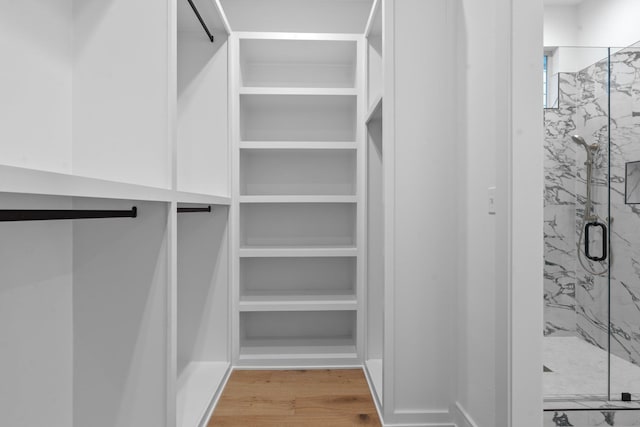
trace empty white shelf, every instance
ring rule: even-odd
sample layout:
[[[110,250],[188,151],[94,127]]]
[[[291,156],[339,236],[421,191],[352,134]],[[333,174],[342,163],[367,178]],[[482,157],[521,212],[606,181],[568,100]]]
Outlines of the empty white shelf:
[[[245,247],[239,249],[239,254],[241,258],[260,257],[353,257],[357,256],[358,252],[357,248],[353,246],[345,246],[343,247],[279,247],[275,248],[273,247],[249,248]]]
[[[252,300],[263,300],[270,298],[275,300],[290,299],[325,299],[330,298],[355,299],[356,290],[356,261],[355,257],[301,258],[245,258],[240,261],[240,291],[241,299]]]
[[[353,40],[279,40],[275,39],[253,39],[249,38],[240,40],[240,77],[244,86],[310,87],[355,87],[356,75],[357,43]]]
[[[199,425],[205,415],[206,415],[213,400],[221,390],[221,387],[230,370],[230,364],[227,362],[191,362],[184,370],[178,379],[177,414],[177,426],[186,427],[191,427]]]
[[[345,358],[349,354],[355,354],[356,334],[356,311],[333,311],[257,311],[240,313],[240,354],[277,359],[302,358],[317,358],[333,354],[340,358]]]
[[[265,196],[260,195],[258,196],[240,196],[240,203],[257,203],[255,204],[264,203],[357,203],[357,196],[341,195],[334,196],[328,195],[295,195],[287,196],[289,195]]]
[[[258,296],[242,296],[239,306],[240,311],[248,312],[251,311],[327,311],[356,310],[358,306],[355,295],[330,295],[280,295]]]
[[[356,96],[358,93],[356,89],[350,88],[296,88],[264,87],[244,87],[239,90],[240,95],[306,95],[321,96],[325,95],[350,96]]]
[[[285,195],[290,196],[315,195],[325,195],[329,196],[346,195],[352,196],[356,194],[356,184],[357,178],[355,173],[357,160],[356,152],[351,150],[308,150],[285,149],[281,150],[242,150],[240,154],[240,195],[268,196]]]
[[[355,142],[327,141],[242,141],[239,145],[239,149],[266,150],[281,150],[285,149],[308,150],[356,150],[359,145]]]
[[[357,359],[356,347],[352,339],[346,338],[344,339],[311,339],[301,340],[295,339],[265,340],[248,340],[240,347],[240,360],[259,360],[320,359],[324,360],[333,359],[351,359],[355,362]]]
[[[297,141],[301,140],[316,141],[356,141],[356,122],[357,96],[329,95],[320,96],[312,95],[258,95],[240,94],[240,131],[241,139],[247,141]]]

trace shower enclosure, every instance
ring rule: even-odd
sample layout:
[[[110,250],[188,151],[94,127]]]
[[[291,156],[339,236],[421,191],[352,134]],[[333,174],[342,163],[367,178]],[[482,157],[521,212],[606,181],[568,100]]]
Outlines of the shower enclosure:
[[[593,405],[640,406],[640,43],[626,48],[557,48],[546,55],[545,107],[544,122],[545,129],[544,272],[544,387],[546,408],[561,402],[561,407],[569,409],[573,405]],[[592,178],[587,177],[592,156]]]

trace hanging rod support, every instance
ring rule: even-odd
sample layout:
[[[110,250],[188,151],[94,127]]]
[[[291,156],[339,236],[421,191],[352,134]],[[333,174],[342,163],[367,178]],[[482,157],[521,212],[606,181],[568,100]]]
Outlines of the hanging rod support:
[[[214,41],[214,37],[209,30],[206,24],[200,14],[197,8],[193,2],[192,0],[187,0],[189,3],[199,21],[207,35],[209,39],[213,44]]]
[[[56,220],[91,219],[112,218],[137,218],[137,209],[134,205],[130,210],[0,210],[0,222],[17,221],[33,221]]]
[[[212,210],[211,205],[207,207],[200,208],[192,207],[178,208],[177,211],[179,213],[185,213],[206,212],[211,212]]]

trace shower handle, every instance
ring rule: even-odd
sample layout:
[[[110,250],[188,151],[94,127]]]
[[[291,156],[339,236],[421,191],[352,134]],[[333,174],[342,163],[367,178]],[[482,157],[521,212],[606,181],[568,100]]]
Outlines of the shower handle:
[[[596,261],[602,261],[606,260],[607,256],[607,243],[608,237],[607,232],[607,228],[605,224],[600,222],[594,221],[595,222],[590,222],[585,225],[584,251],[586,256],[589,260]],[[598,226],[601,230],[602,236],[602,247],[601,256],[594,256],[590,254],[590,229]]]

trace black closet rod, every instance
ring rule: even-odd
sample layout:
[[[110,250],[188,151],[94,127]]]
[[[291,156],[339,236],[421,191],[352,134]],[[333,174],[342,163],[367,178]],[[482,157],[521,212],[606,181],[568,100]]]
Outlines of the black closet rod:
[[[31,221],[54,220],[92,219],[111,218],[137,218],[137,209],[134,205],[130,210],[0,210],[0,222],[15,221]]]
[[[199,21],[206,33],[212,43],[214,42],[214,37],[209,30],[207,26],[201,16],[197,8],[194,4],[192,0],[188,0],[189,3]]]
[[[209,207],[196,208],[198,207],[192,207],[178,208],[177,211],[179,213],[185,213],[206,212],[211,212],[212,210],[211,206],[207,206]]]

